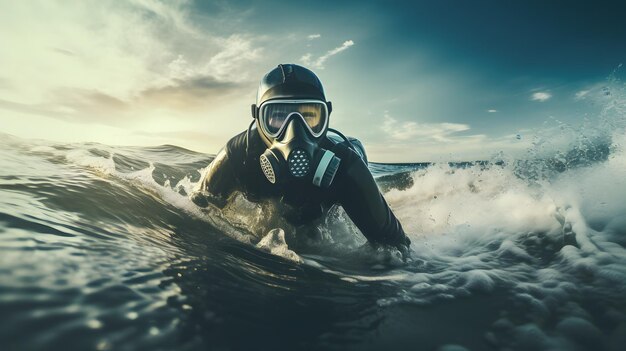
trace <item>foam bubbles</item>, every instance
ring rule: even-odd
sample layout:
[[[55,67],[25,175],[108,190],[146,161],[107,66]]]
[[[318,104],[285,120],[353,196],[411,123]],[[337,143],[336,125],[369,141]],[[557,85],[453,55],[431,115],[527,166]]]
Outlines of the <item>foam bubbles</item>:
[[[470,291],[475,292],[489,292],[493,290],[495,283],[493,279],[489,275],[486,271],[480,270],[472,270],[463,274],[463,278],[465,281],[464,287]]]

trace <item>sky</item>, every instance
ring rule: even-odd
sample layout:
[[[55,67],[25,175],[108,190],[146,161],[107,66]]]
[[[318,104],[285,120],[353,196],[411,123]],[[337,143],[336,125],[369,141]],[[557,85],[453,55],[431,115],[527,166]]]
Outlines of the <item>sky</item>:
[[[626,3],[618,1],[340,1],[197,1],[113,0],[47,1],[0,1],[0,132],[22,137],[67,142],[97,142],[114,145],[176,145],[201,152],[216,153],[230,137],[246,129],[252,120],[249,112],[261,77],[280,63],[296,63],[312,69],[320,78],[333,105],[330,126],[362,140],[372,162],[409,162],[486,159],[500,152],[513,154],[523,152],[541,130],[559,124],[575,125],[597,115],[608,77],[621,72],[620,64],[626,60]]]

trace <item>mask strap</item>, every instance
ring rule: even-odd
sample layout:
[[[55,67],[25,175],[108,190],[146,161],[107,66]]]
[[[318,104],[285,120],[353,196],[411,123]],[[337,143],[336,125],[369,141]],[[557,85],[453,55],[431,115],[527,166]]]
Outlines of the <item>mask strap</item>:
[[[244,159],[244,165],[246,164],[246,160],[248,155],[249,147],[249,141],[251,129],[253,124],[255,123],[256,119],[254,119],[250,124],[247,130],[246,135],[246,156]]]
[[[355,147],[347,137],[343,134],[337,130],[332,128],[328,128],[327,130],[332,132],[338,135],[345,140],[348,144],[349,148],[358,153],[358,152]]]

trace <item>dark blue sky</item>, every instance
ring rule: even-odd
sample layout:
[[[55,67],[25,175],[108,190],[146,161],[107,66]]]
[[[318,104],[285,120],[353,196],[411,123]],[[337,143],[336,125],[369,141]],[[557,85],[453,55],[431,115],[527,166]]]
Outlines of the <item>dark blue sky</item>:
[[[455,1],[323,1],[196,1],[199,14],[213,18],[221,16],[233,24],[225,29],[230,32],[243,27],[252,32],[281,35],[288,31],[320,33],[322,37],[345,36],[358,40],[380,54],[370,58],[391,60],[397,55],[409,58],[424,50],[442,64],[449,64],[506,74],[527,74],[555,78],[576,76],[582,79],[595,79],[599,75],[605,75],[622,62],[626,53],[626,25],[624,19],[626,12],[626,1]]]

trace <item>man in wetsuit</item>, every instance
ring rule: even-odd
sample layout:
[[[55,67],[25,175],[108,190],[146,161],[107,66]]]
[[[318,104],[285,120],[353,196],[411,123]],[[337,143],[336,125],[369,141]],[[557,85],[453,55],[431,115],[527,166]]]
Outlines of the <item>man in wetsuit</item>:
[[[367,159],[361,143],[352,138],[348,139],[339,132],[329,128],[329,118],[332,108],[331,102],[326,100],[322,84],[313,72],[301,66],[290,64],[281,64],[263,77],[259,86],[256,104],[252,105],[252,115],[254,119],[247,130],[233,137],[211,163],[201,183],[201,188],[205,195],[217,202],[222,202],[235,190],[243,192],[248,199],[276,199],[293,210],[285,217],[295,225],[306,224],[319,217],[333,205],[339,204],[371,244],[392,246],[400,250],[404,257],[408,255],[410,242],[400,223],[391,210],[379,190],[367,166]],[[196,195],[192,198],[198,205],[206,205],[205,198]]]

